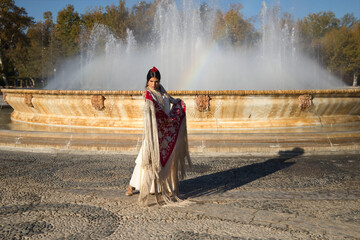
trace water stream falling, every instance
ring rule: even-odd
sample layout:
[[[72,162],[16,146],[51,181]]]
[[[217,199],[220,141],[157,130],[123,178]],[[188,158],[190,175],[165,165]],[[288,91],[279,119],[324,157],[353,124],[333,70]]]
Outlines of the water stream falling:
[[[181,12],[174,1],[169,1],[158,6],[150,40],[145,47],[138,45],[131,31],[127,30],[127,40],[123,41],[116,39],[111,32],[103,25],[96,25],[79,59],[74,59],[66,64],[55,78],[51,80],[47,88],[52,89],[120,90],[143,90],[145,83],[145,77],[148,70],[155,65],[160,69],[162,76],[162,84],[169,90],[260,90],[283,89],[321,89],[341,87],[343,84],[314,61],[301,54],[296,47],[296,33],[290,26],[280,27],[281,12],[278,6],[268,8],[264,1],[262,10],[259,14],[262,22],[261,32],[262,36],[254,48],[237,47],[218,41],[212,37],[215,23],[215,11],[209,13],[206,22],[201,20],[199,6],[190,1],[184,0]],[[105,53],[98,54],[99,45],[105,45]]]

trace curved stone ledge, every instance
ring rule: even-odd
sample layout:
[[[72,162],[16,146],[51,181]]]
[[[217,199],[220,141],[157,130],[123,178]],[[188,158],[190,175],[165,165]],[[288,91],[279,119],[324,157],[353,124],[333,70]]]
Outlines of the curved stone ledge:
[[[173,97],[183,99],[187,107],[187,120],[189,129],[205,129],[209,130],[275,128],[321,126],[360,123],[360,89],[336,89],[334,90],[280,90],[258,91],[168,91]],[[49,125],[79,127],[96,127],[138,129],[142,129],[143,107],[144,100],[142,96],[143,91],[102,91],[54,90],[3,89],[7,102],[13,107],[12,120],[30,123]],[[200,109],[197,97],[201,95],[209,97],[207,103]],[[31,96],[31,106],[24,101],[25,96]],[[94,104],[94,97],[104,100],[99,102],[99,106]]]
[[[212,90],[180,91],[167,91],[171,95],[237,95],[241,96],[250,95],[293,95],[310,94],[314,95],[335,94],[338,96],[360,96],[360,88],[354,88],[352,89],[321,89],[299,90],[222,90],[218,91]],[[50,90],[28,89],[0,89],[4,93],[20,93],[39,94],[60,95],[64,94],[69,95],[131,95],[142,95],[144,91],[138,90],[121,90],[117,91],[111,90]]]

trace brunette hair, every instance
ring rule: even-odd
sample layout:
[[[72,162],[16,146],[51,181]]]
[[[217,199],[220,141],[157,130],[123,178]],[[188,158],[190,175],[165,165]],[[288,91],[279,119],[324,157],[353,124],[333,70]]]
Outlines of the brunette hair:
[[[148,71],[146,79],[147,79],[145,88],[148,87],[148,82],[152,77],[153,79],[153,77],[158,79],[160,82],[161,78],[161,75],[159,71],[156,67],[154,67]]]

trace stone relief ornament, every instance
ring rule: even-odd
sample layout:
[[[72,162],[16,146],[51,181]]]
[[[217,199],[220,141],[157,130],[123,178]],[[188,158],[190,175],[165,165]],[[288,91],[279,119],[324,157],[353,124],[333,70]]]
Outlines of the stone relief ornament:
[[[199,112],[205,112],[209,111],[210,103],[210,101],[211,99],[209,95],[197,95],[195,99],[196,107]]]
[[[94,108],[99,111],[103,110],[105,108],[104,103],[105,97],[101,95],[93,95],[91,99],[91,103]]]
[[[304,110],[308,108],[312,105],[312,101],[313,97],[311,95],[307,94],[303,95],[301,95],[298,97],[299,103],[298,107],[302,110]]]
[[[30,107],[34,107],[32,103],[32,98],[33,98],[32,94],[27,94],[27,92],[24,96],[24,100],[26,105]]]

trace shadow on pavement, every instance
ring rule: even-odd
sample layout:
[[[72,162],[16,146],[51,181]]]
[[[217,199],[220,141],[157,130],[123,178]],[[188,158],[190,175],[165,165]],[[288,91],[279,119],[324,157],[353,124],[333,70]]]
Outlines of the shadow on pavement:
[[[266,176],[295,164],[295,162],[286,162],[287,160],[303,154],[304,150],[301,148],[295,148],[290,151],[279,151],[279,157],[273,158],[261,163],[257,163],[237,168],[230,169],[225,171],[210,174],[186,180],[180,182],[180,193],[184,198],[216,194],[224,192],[241,186]]]

